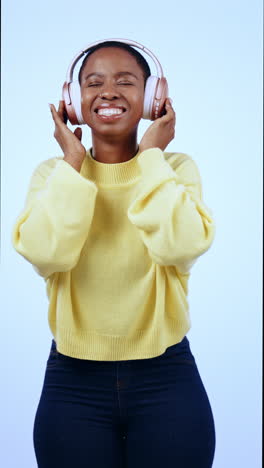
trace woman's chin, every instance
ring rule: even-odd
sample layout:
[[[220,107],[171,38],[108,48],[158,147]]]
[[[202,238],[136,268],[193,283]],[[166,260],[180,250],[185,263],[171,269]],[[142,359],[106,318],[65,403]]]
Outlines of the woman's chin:
[[[95,123],[87,122],[86,123],[90,128],[93,135],[109,138],[114,137],[125,138],[136,133],[139,121],[133,122],[133,124],[130,123],[126,124],[120,120],[115,121],[110,124],[110,122],[99,122]]]

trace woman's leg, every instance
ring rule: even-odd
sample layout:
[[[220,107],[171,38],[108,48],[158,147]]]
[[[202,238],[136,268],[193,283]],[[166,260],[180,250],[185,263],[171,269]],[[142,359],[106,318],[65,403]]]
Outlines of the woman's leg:
[[[210,404],[193,356],[190,350],[187,336],[182,342],[167,349],[163,355],[156,358],[134,361],[130,361],[130,378],[125,370],[120,375],[121,383],[123,378],[123,391],[120,387],[120,406],[126,416],[127,425],[126,446],[126,468],[212,468],[215,448],[215,430],[213,417]]]
[[[64,356],[57,352],[55,342],[53,341],[47,364],[42,392],[34,421],[33,438],[36,457],[39,468],[123,468],[122,457],[122,448],[124,443],[118,421],[118,403],[114,389],[115,375],[113,363],[106,363],[81,360]]]

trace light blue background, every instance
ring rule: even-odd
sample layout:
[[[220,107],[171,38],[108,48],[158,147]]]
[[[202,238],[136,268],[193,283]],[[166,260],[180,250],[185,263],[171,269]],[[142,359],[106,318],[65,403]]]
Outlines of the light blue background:
[[[60,0],[43,2],[4,0],[2,22],[2,241],[1,268],[1,439],[0,464],[6,468],[36,468],[32,434],[33,422],[42,387],[46,363],[52,339],[47,320],[48,303],[43,279],[36,274],[31,265],[15,252],[11,244],[11,231],[16,218],[22,210],[32,172],[41,161],[62,153],[53,136],[54,130],[48,103],[58,103],[67,68],[74,55],[84,46],[96,40],[112,37],[130,38],[142,43],[152,50],[160,60],[169,83],[170,92],[177,115],[176,137],[167,150],[189,153],[195,160],[202,176],[204,201],[212,209],[217,228],[215,241],[210,250],[198,260],[192,271],[189,298],[192,328],[188,336],[214,412],[217,439],[214,468],[259,468],[261,464],[261,349],[262,204],[262,2],[257,0],[185,1],[102,1],[98,2]],[[88,148],[90,141],[88,128],[83,139]],[[140,136],[150,123],[143,121]]]

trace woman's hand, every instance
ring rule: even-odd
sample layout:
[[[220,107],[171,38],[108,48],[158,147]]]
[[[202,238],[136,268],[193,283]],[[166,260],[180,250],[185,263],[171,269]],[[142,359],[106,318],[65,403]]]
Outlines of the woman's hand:
[[[54,104],[49,104],[52,115],[55,125],[54,136],[59,144],[64,154],[64,160],[71,164],[79,173],[81,168],[82,163],[86,155],[86,151],[85,147],[81,144],[82,133],[82,129],[78,127],[72,132],[67,126],[67,116],[64,101],[60,101],[58,111],[56,111]]]
[[[147,149],[157,147],[164,151],[167,146],[173,139],[175,135],[175,131],[176,115],[172,107],[170,98],[166,98],[165,105],[166,114],[163,116],[155,120],[147,130],[143,136],[141,141],[139,145],[139,151],[141,152]]]

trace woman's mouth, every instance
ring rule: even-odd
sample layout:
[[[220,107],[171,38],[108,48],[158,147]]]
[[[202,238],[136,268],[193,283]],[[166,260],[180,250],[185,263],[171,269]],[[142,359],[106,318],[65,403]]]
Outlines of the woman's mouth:
[[[111,106],[107,105],[109,106],[101,106],[95,109],[95,112],[97,116],[100,120],[107,121],[114,121],[119,119],[122,118],[126,111],[125,107],[119,106]]]

